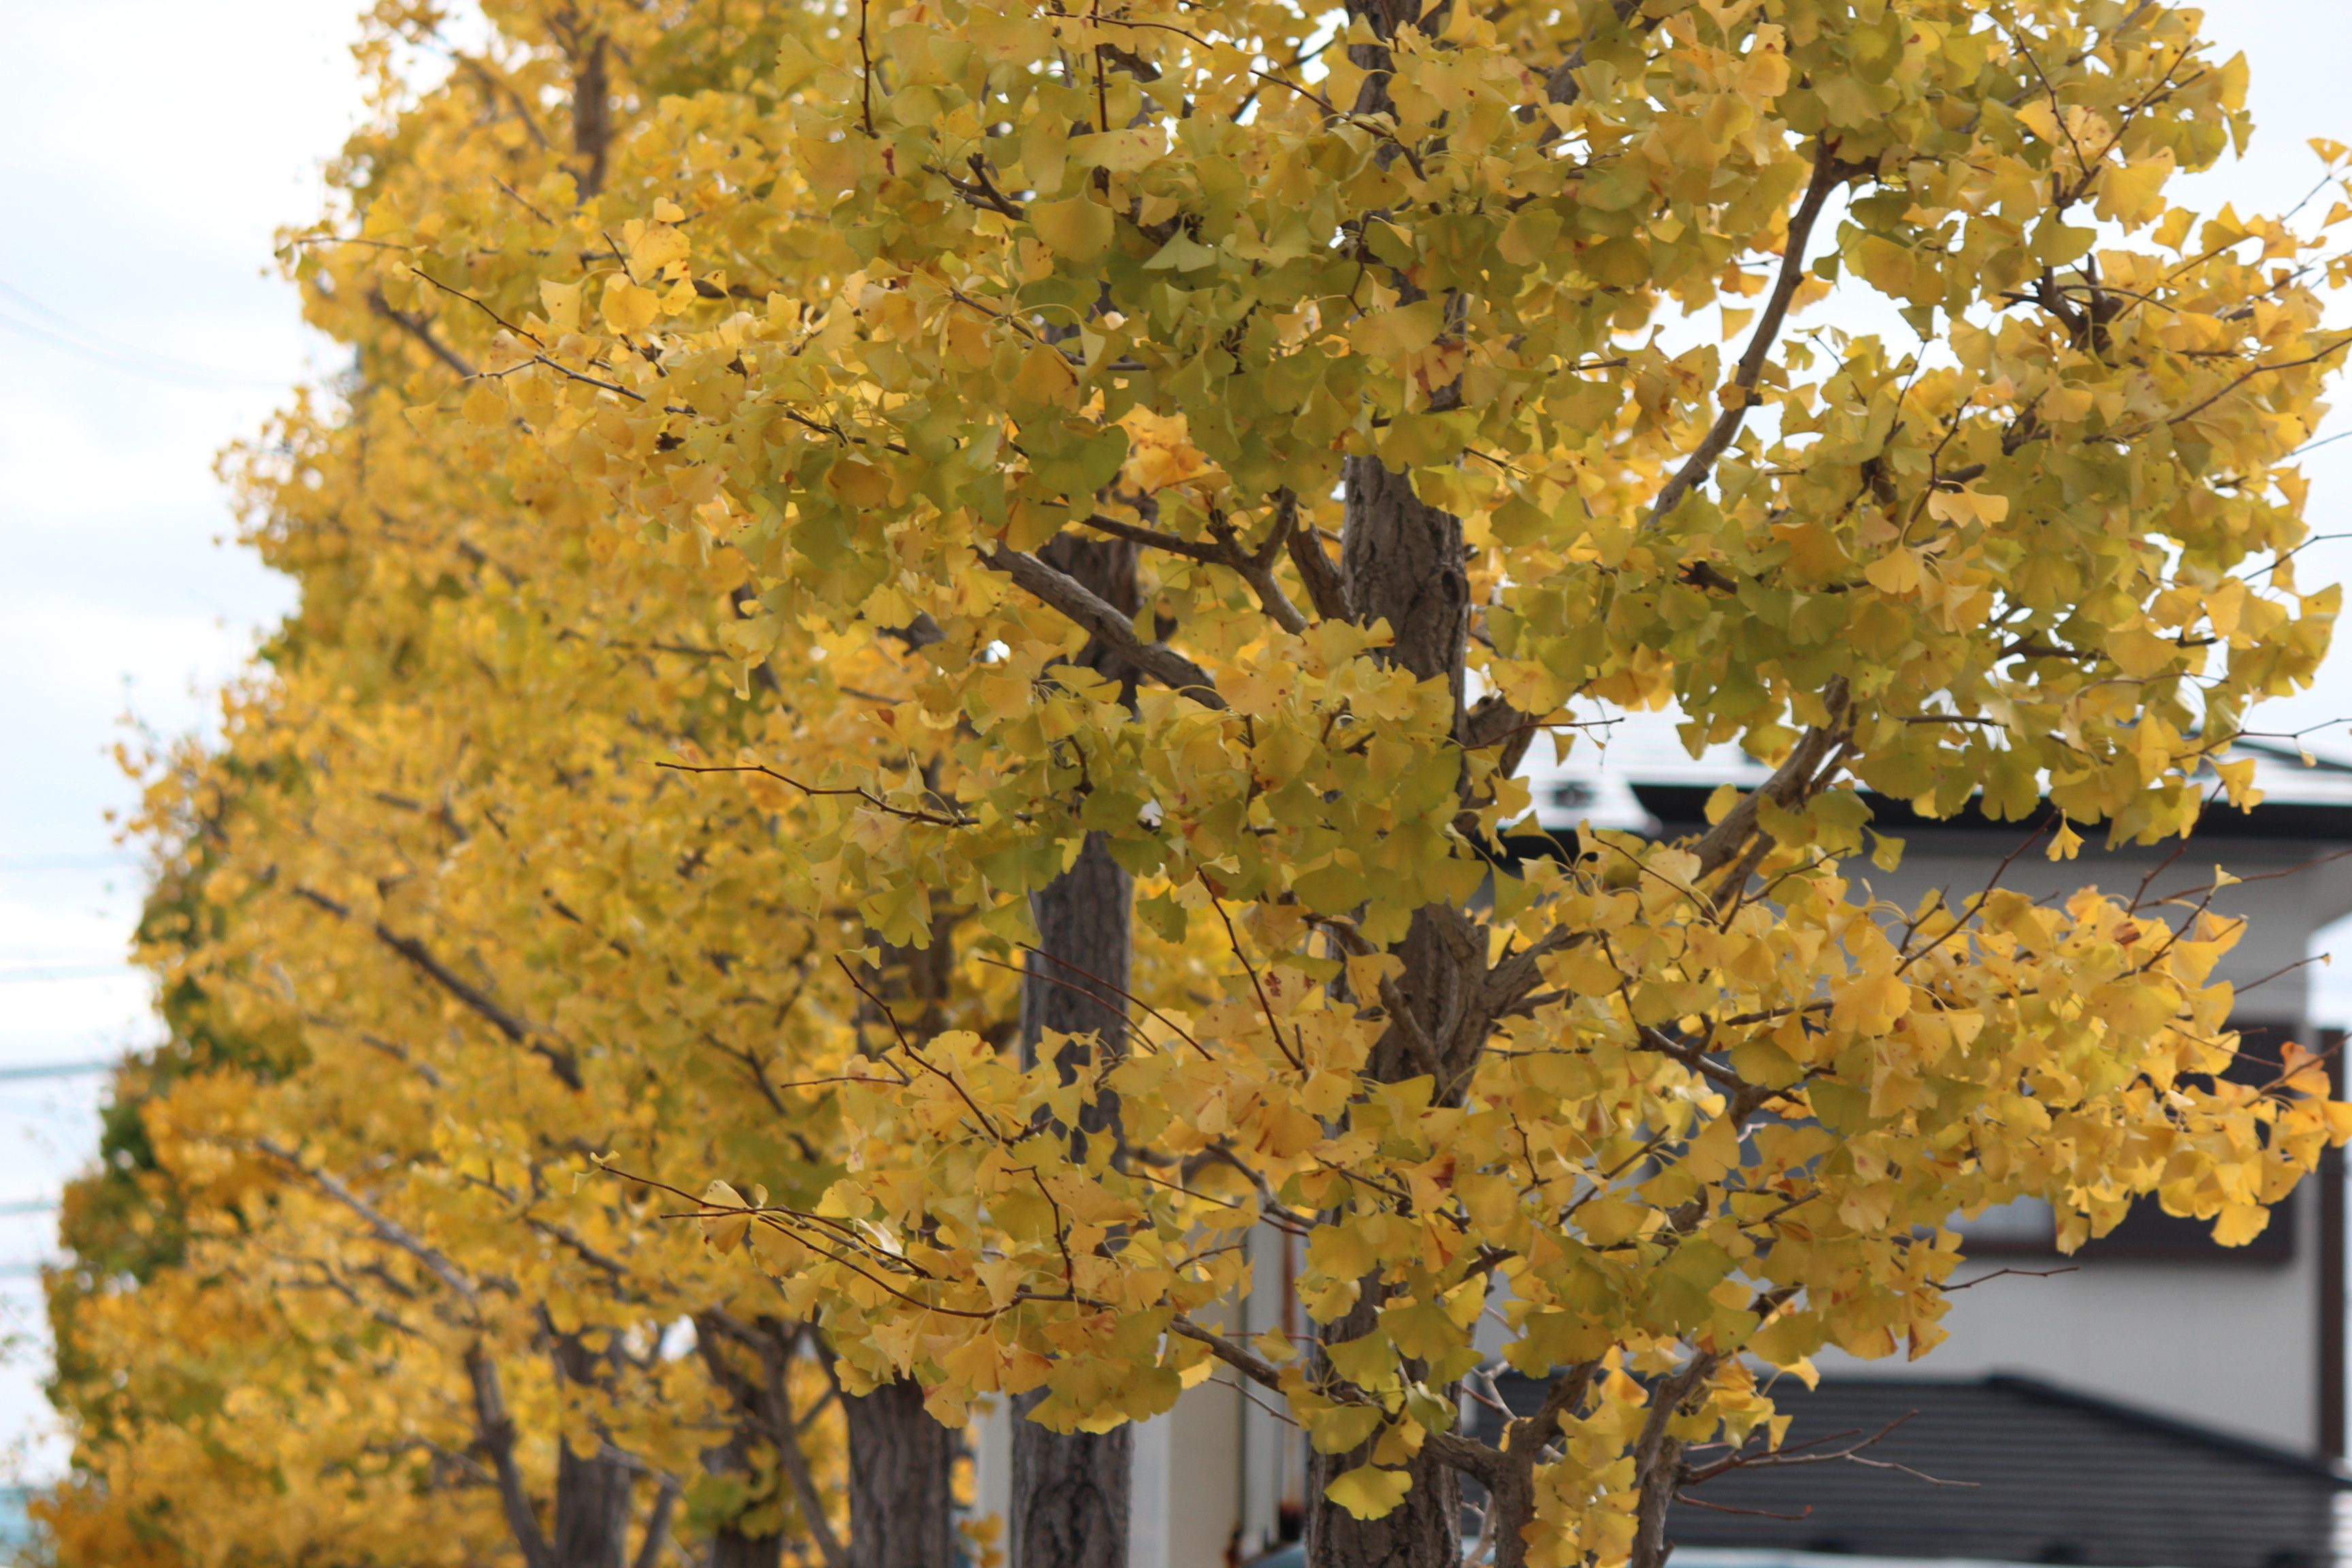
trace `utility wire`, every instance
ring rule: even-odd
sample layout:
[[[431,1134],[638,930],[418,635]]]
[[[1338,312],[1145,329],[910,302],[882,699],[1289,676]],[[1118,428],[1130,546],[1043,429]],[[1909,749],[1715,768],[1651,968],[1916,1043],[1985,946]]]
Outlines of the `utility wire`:
[[[54,324],[47,326],[0,311],[0,325],[20,335],[112,369],[173,385],[283,389],[289,384],[284,379],[255,377],[178,360],[121,343],[81,325],[5,280],[0,279],[0,295]]]
[[[121,963],[64,965],[37,965],[15,968],[0,968],[0,984],[48,983],[131,974],[136,972],[135,966]]]
[[[19,1081],[101,1075],[113,1070],[120,1063],[116,1058],[69,1062],[0,1067],[0,1081]]]

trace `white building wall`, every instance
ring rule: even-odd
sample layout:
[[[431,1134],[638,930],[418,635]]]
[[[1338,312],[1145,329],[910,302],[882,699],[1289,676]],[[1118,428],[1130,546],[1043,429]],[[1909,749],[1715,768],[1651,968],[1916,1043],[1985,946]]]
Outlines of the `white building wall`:
[[[2317,1204],[2306,1199],[2298,1203],[2295,1259],[2284,1267],[2123,1260],[2084,1263],[2077,1272],[2040,1279],[2012,1275],[1958,1294],[1945,1323],[1952,1336],[1919,1362],[1864,1362],[1829,1351],[1815,1359],[1822,1373],[1838,1375],[1928,1375],[1965,1378],[1998,1372],[2021,1373],[2286,1448],[2312,1452],[2318,1443]],[[2064,1266],[2068,1260],[1992,1258],[1964,1265],[1962,1280],[2007,1265],[2026,1269]]]

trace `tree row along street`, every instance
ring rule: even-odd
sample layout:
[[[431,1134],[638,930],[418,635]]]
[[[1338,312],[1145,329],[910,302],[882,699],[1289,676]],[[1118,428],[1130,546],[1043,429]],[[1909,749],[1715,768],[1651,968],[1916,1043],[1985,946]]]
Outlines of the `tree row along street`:
[[[1968,886],[1901,910],[1874,902],[1865,792],[2014,823],[2025,855],[2168,838],[2252,799],[2233,741],[2318,668],[2339,595],[2297,584],[2305,444],[2347,347],[2322,312],[2347,273],[2344,148],[2323,146],[2331,187],[2284,216],[2189,212],[2166,189],[2247,135],[2245,69],[2200,44],[2193,11],[2117,0],[1582,0],[1486,8],[1143,0],[1108,6],[496,0],[486,41],[394,0],[367,21],[377,109],[282,258],[351,365],[224,459],[252,544],[301,600],[226,701],[220,734],[139,758],[154,878],[140,940],[171,1037],[116,1076],[100,1166],[68,1191],[48,1297],[74,1472],[37,1505],[63,1568],[333,1563],[1076,1568],[1125,1563],[1133,1427],[1215,1379],[1303,1429],[1312,1568],[1664,1563],[1678,1502],[1728,1469],[1785,1462],[1770,1386],[1820,1352],[1927,1354],[1962,1261],[1953,1215],[2042,1198],[2071,1248],[2149,1202],[2242,1244],[2352,1122],[2304,1047],[2240,1084],[2208,873],[2054,901]],[[1684,842],[1587,829],[1524,856],[1528,749],[1603,744],[1607,711],[1673,704],[1693,749],[1735,741],[1774,772]],[[1011,1408],[1010,1510],[971,1510],[971,1422]],[[1471,1424],[1500,1366],[1545,1380],[1535,1414]],[[1246,1331],[1245,1300],[1288,1289],[1301,1331]],[[1250,1268],[1254,1236],[1293,1250],[1287,1282]]]

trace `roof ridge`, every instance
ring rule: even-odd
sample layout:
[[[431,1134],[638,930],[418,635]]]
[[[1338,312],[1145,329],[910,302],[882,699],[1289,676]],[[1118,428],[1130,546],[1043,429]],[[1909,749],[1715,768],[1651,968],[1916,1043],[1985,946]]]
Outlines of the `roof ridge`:
[[[2205,1447],[2323,1479],[2337,1487],[2352,1490],[2352,1471],[2337,1461],[2330,1461],[2104,1396],[2070,1388],[2030,1374],[1995,1372],[1974,1380],[1986,1387],[2013,1393],[2033,1401],[2076,1409],[2128,1426],[2181,1439]],[[1874,1380],[1851,1379],[1853,1384]]]

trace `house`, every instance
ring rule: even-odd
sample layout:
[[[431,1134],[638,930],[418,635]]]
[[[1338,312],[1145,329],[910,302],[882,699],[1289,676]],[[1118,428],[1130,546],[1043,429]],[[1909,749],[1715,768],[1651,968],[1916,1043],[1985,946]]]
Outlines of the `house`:
[[[2344,1173],[2333,1155],[2326,1172],[2284,1205],[2252,1246],[2223,1250],[2197,1226],[2147,1209],[2071,1259],[2055,1254],[2048,1210],[2020,1204],[1962,1226],[1981,1282],[1954,1297],[1947,1342],[1920,1363],[1867,1363],[1827,1352],[1819,1391],[1775,1390],[1794,1418],[1789,1441],[1832,1451],[1895,1425],[1868,1452],[1889,1461],[1729,1472],[1675,1516],[1673,1535],[1686,1546],[2183,1568],[2292,1568],[2336,1561],[2336,1519],[2347,1518]],[[1875,894],[1910,908],[1931,889],[1979,889],[2007,859],[2002,885],[2051,895],[2087,885],[2160,892],[2210,881],[2216,861],[2242,880],[2215,898],[2216,911],[2250,920],[2249,935],[2216,971],[2241,996],[2234,1022],[2252,1041],[2296,1038],[2315,1047],[2307,952],[2315,932],[2352,911],[2352,766],[2305,767],[2286,752],[2257,754],[2264,802],[2247,814],[2214,807],[2184,850],[2088,847],[2068,863],[2013,853],[2032,829],[1975,816],[1924,821],[1901,802],[1873,798],[1875,826],[1906,841],[1897,870],[1856,869]],[[1189,1392],[1174,1411],[1137,1429],[1133,1486],[1132,1568],[1226,1568],[1295,1536],[1304,1495],[1305,1449],[1288,1425],[1222,1380]],[[1564,835],[1580,824],[1674,836],[1696,831],[1717,785],[1761,784],[1767,770],[1723,747],[1693,760],[1663,719],[1640,715],[1617,726],[1605,748],[1580,743],[1565,765],[1539,756],[1528,769],[1542,827]],[[1290,1253],[1270,1231],[1254,1240],[1259,1289],[1246,1307],[1246,1329],[1302,1328],[1286,1286]],[[1003,1509],[1009,1437],[1000,1415],[977,1435],[979,1508]]]

